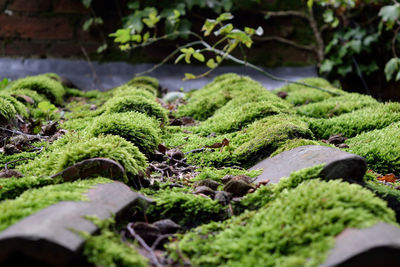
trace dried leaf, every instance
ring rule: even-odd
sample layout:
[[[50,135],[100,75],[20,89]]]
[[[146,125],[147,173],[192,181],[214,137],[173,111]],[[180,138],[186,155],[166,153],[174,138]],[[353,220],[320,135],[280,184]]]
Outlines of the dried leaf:
[[[383,176],[376,178],[380,181],[393,183],[397,181],[397,180],[396,176],[392,173],[388,174],[387,174]]]
[[[168,148],[162,144],[159,144],[158,147],[158,151],[162,153],[163,154],[165,154],[167,152]]]
[[[33,105],[34,103],[35,105],[35,101],[30,97],[25,95],[16,95],[12,94],[11,96],[12,96],[18,99],[18,98],[22,99],[26,102]]]

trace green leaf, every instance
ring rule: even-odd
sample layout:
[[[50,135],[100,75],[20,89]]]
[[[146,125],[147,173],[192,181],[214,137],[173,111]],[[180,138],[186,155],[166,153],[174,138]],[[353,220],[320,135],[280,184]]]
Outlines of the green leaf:
[[[229,11],[231,10],[233,5],[233,1],[231,0],[223,0],[223,6],[225,11]]]
[[[216,60],[218,64],[219,63],[222,62],[222,57],[220,56],[216,56]]]
[[[89,7],[91,4],[92,0],[81,0],[82,3],[86,8],[90,8]]]
[[[108,46],[105,42],[104,44],[98,47],[97,49],[97,53],[101,53],[107,49]]]
[[[210,35],[210,34],[213,30],[217,24],[218,22],[215,20],[210,19],[206,19],[206,20],[203,26],[202,27],[201,31],[205,31],[204,36],[206,36]]]
[[[2,89],[6,88],[9,83],[9,79],[7,78],[3,78],[0,83],[0,89]]]
[[[356,54],[359,54],[361,51],[362,45],[361,40],[353,40],[349,42],[348,45]]]
[[[335,64],[332,60],[326,59],[322,62],[322,63],[319,70],[321,72],[319,73],[330,72],[332,70]]]
[[[386,80],[388,81],[392,79],[393,74],[399,71],[400,65],[400,59],[398,58],[392,58],[386,63],[384,71],[385,72]]]
[[[185,57],[185,54],[180,54],[182,55],[179,55],[176,59],[174,63],[177,64],[181,59]]]
[[[246,27],[244,29],[245,33],[248,33],[246,34],[251,35],[255,34],[256,30],[254,28]]]
[[[109,34],[110,37],[115,37],[114,42],[121,43],[126,43],[130,41],[131,39],[131,33],[130,35],[131,30],[129,29],[119,29],[114,33]]]
[[[230,34],[227,35],[229,38],[234,39],[239,41],[245,45],[249,48],[250,48],[252,44],[252,40],[251,39],[245,32],[238,30],[232,30]]]
[[[93,18],[89,18],[91,19],[86,20],[83,25],[82,27],[84,31],[88,31],[91,26],[93,23]]]
[[[393,5],[385,6],[381,8],[378,15],[381,16],[383,21],[388,22],[394,22],[399,18],[400,14],[400,6],[399,4],[395,4]]]
[[[139,9],[140,5],[140,2],[139,1],[135,1],[133,2],[129,2],[127,6],[128,8],[129,9],[134,10]]]
[[[143,36],[143,41],[144,43],[147,42],[150,36],[150,32],[146,32]]]
[[[95,17],[94,20],[94,24],[100,25],[104,23],[103,19],[100,17]]]
[[[214,35],[217,36],[221,34],[226,34],[224,35],[231,33],[233,29],[233,25],[229,23],[230,24],[225,25],[219,29],[220,30],[214,32]]]
[[[352,66],[350,65],[346,66],[343,66],[338,68],[338,74],[344,77],[349,73],[352,71]]]
[[[224,12],[226,13],[222,13],[221,15],[217,17],[216,21],[219,22],[220,22],[233,19],[234,16],[229,12]]]
[[[151,12],[149,14],[147,18],[143,18],[142,20],[144,24],[145,23],[147,27],[152,28],[154,28],[156,24],[160,21],[161,18],[158,14],[157,10],[153,8]]]
[[[333,11],[332,9],[328,9],[326,10],[325,10],[323,14],[323,18],[324,22],[329,24],[333,22],[334,20],[334,16]]]
[[[307,0],[307,7],[310,9],[312,9],[314,1],[315,0]]]
[[[43,101],[38,104],[38,108],[44,113],[49,113],[51,111],[55,110],[56,108],[53,104],[48,101]]]
[[[185,76],[183,80],[187,80],[196,79],[196,76],[194,74],[190,73],[186,73],[184,74]]]
[[[208,67],[212,69],[216,68],[217,64],[215,63],[214,58],[213,60],[212,58],[208,60],[206,64],[207,66]]]
[[[198,61],[203,62],[205,61],[205,59],[204,55],[200,54],[202,53],[196,52],[194,54],[193,52],[193,57],[197,59]]]

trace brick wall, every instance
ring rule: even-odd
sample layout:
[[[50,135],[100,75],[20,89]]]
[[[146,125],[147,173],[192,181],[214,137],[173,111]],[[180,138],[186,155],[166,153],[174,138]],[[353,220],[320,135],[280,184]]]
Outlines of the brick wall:
[[[82,30],[82,25],[90,16],[90,11],[83,6],[79,0],[0,0],[0,56],[13,56],[36,57],[42,58],[49,57],[83,57],[82,47],[90,54],[94,53],[103,42],[103,40],[107,33],[115,30],[118,26],[118,17],[112,17],[106,18],[103,26],[94,28],[87,32]]]

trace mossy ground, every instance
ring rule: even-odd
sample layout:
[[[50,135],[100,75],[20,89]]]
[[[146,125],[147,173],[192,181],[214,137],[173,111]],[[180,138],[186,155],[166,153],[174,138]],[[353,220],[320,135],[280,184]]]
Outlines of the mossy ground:
[[[327,145],[320,140],[339,133],[352,138],[347,141],[349,151],[366,157],[369,167],[379,172],[400,172],[398,159],[400,123],[400,105],[396,103],[380,103],[367,96],[347,93],[318,78],[305,79],[303,82],[329,90],[332,94],[307,87],[291,84],[277,90],[288,92],[287,99],[281,99],[252,79],[234,74],[221,75],[200,90],[189,92],[177,109],[169,112],[157,98],[159,82],[152,77],[137,77],[125,84],[106,92],[82,92],[76,89],[63,87],[58,76],[51,74],[17,80],[0,93],[0,115],[5,123],[12,123],[17,113],[30,119],[42,119],[35,110],[40,102],[48,101],[57,106],[57,112],[63,112],[59,127],[70,131],[57,141],[42,146],[41,153],[27,152],[11,155],[1,155],[0,164],[24,158],[29,160],[15,162],[15,166],[25,177],[0,179],[0,231],[21,219],[47,206],[63,200],[84,200],[84,192],[96,184],[112,181],[104,178],[90,179],[68,183],[48,177],[82,160],[95,157],[106,157],[117,161],[127,170],[123,182],[133,185],[155,157],[153,153],[161,143],[168,148],[178,149],[185,153],[185,164],[198,166],[184,175],[160,178],[150,173],[151,186],[140,191],[156,201],[146,212],[146,217],[150,222],[168,218],[191,230],[169,245],[169,254],[173,259],[180,250],[194,265],[221,266],[298,266],[305,265],[316,266],[324,261],[327,251],[334,245],[334,237],[347,227],[367,227],[379,221],[395,223],[395,216],[385,202],[375,196],[371,191],[386,200],[400,200],[398,190],[384,185],[367,175],[365,188],[340,181],[322,181],[320,175],[323,165],[293,173],[275,185],[261,186],[254,192],[227,206],[205,196],[200,196],[193,193],[196,182],[207,179],[219,182],[219,190],[223,190],[222,179],[225,175],[245,175],[256,177],[262,170],[248,171],[244,168],[252,166],[260,159],[273,156],[302,145]],[[97,236],[88,236],[84,253],[90,263],[107,266],[145,266],[149,263],[119,238],[113,228],[114,222],[105,222]],[[188,116],[196,120],[192,126],[168,126],[169,116],[178,118]],[[30,112],[24,113],[26,107]]]

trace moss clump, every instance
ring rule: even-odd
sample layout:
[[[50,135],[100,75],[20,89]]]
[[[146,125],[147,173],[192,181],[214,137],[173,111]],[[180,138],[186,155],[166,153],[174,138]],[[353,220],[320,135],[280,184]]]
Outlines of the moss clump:
[[[398,122],[385,128],[364,133],[357,136],[346,141],[349,146],[348,151],[359,155],[365,157],[370,168],[377,172],[385,174],[393,172],[400,175],[400,123]]]
[[[20,89],[29,89],[34,91],[45,96],[52,102],[59,105],[63,103],[63,97],[65,93],[64,87],[57,81],[51,78],[44,75],[37,76],[32,76],[20,79],[13,82],[10,86],[9,90],[13,91]]]
[[[188,99],[188,103],[179,107],[176,115],[180,117],[185,116],[190,116],[197,120],[204,120],[213,115],[215,111],[222,107],[231,100],[239,96],[245,96],[249,94],[256,95],[265,93],[266,89],[262,87],[262,85],[255,81],[249,78],[236,75],[228,76],[224,79],[215,81],[199,90],[193,92]],[[271,95],[270,99],[273,100],[273,94],[269,94]]]
[[[334,244],[334,237],[341,233],[345,228],[363,228],[371,226],[381,221],[395,224],[395,217],[393,211],[388,208],[385,202],[375,197],[373,193],[357,185],[334,181],[325,182],[317,180],[312,180],[303,183],[294,189],[284,191],[266,206],[253,213],[246,213],[240,217],[223,223],[198,228],[185,235],[179,243],[179,247],[185,255],[189,257],[195,266],[286,266],[293,263],[310,266],[317,266],[325,260],[327,254]],[[173,250],[175,244],[171,244],[171,253],[176,254]]]
[[[69,131],[81,131],[86,129],[92,126],[93,122],[95,119],[95,117],[87,117],[83,118],[76,118],[67,120],[61,123],[60,126],[63,129],[65,129]]]
[[[37,176],[50,175],[57,173],[74,164],[83,160],[98,157],[108,158],[119,162],[125,169],[127,176],[123,178],[124,183],[130,180],[135,183],[135,178],[140,171],[144,171],[147,166],[146,158],[139,150],[138,148],[121,137],[112,135],[89,138],[85,137],[71,136],[63,140],[61,139],[55,146],[54,144],[48,152],[44,153],[34,160],[24,165],[18,167],[24,173]]]
[[[251,158],[253,164],[254,161],[268,156],[289,139],[302,138],[311,139],[313,136],[306,123],[295,117],[282,115],[277,115],[275,116],[271,116],[255,122],[250,125],[241,135],[237,137],[241,143],[233,152],[239,162],[248,163]]]
[[[135,86],[140,85],[148,85],[152,87],[156,92],[160,86],[159,83],[159,82],[156,78],[148,76],[139,76],[133,78],[125,84],[127,85],[131,85]]]
[[[17,166],[25,163],[27,162],[21,159],[27,159],[27,160],[35,158],[39,154],[36,152],[20,152],[22,153],[11,154],[13,155],[8,155],[0,154],[0,169],[4,169],[5,168],[5,164],[12,161],[15,161],[15,162],[7,166],[10,168],[12,167],[10,166]],[[16,160],[21,160],[19,161]]]
[[[333,95],[327,92],[322,91],[317,89],[301,85],[295,84],[289,84],[273,91],[278,92],[287,92],[288,96],[284,99],[294,105],[301,105],[309,103],[317,102],[333,97]],[[300,82],[322,88],[334,93],[344,94],[345,92],[332,86],[328,81],[322,78],[308,78],[298,81]]]
[[[190,180],[193,181],[198,181],[206,179],[210,179],[221,183],[221,179],[226,175],[232,175],[236,176],[241,175],[246,175],[253,178],[261,174],[263,170],[247,170],[243,169],[231,168],[228,167],[219,169],[212,167],[203,167],[203,168],[196,170],[200,173],[193,179]]]
[[[186,192],[184,192],[180,189],[173,188],[169,190],[160,190],[150,197],[157,202],[156,204],[149,207],[147,211],[147,215],[150,220],[170,219],[181,225],[191,227],[214,220],[219,220],[223,218],[224,214],[224,207],[220,205],[217,201],[206,198]]]
[[[112,90],[112,95],[115,97],[119,96],[121,97],[129,95],[146,97],[145,98],[154,100],[156,98],[155,97],[154,93],[150,92],[142,87],[134,86],[122,85]]]
[[[106,113],[120,113],[132,111],[136,111],[157,119],[164,123],[168,120],[167,111],[159,104],[155,101],[144,97],[139,95],[130,95],[126,96],[118,96],[114,97],[109,100],[104,104],[103,109]]]
[[[197,165],[218,167],[220,166],[247,165],[252,164],[259,159],[268,156],[272,153],[288,139],[299,138],[312,138],[312,134],[306,123],[294,116],[280,115],[274,115],[254,122],[241,131],[215,136],[217,137],[203,137],[195,134],[175,133],[169,135],[165,135],[165,144],[169,147],[179,147],[185,152],[203,148],[199,153],[190,153],[186,156],[189,162]],[[229,140],[229,145],[222,148],[211,149],[205,147],[210,146],[216,143],[221,143],[225,138]]]
[[[297,112],[301,115],[316,118],[328,118],[339,115],[370,106],[377,105],[380,103],[370,96],[366,95],[362,95],[357,93],[352,93],[341,96],[328,98],[320,102],[310,104],[301,106],[297,108]]]
[[[56,183],[56,180],[49,177],[39,177],[28,176],[20,178],[14,178],[0,179],[0,200],[11,199],[15,198],[21,194],[25,191],[32,188],[37,188]]]
[[[8,89],[3,92],[8,93],[14,97],[19,101],[24,102],[29,106],[30,105],[36,106],[41,102],[48,101],[48,99],[44,96],[37,93],[36,91],[28,89],[14,89],[11,91]],[[23,98],[26,96],[32,99],[34,103],[35,104],[32,104],[25,101],[27,100]]]
[[[126,113],[122,113],[104,114],[93,121],[92,125],[88,131],[90,135],[95,136],[110,134],[120,136],[137,146],[141,152],[150,156],[161,142],[161,131],[156,120],[144,114],[137,112],[128,112]]]
[[[300,138],[296,138],[294,139],[290,139],[285,142],[276,150],[269,156],[271,157],[275,156],[285,151],[287,151],[293,149],[297,147],[308,145],[326,145],[324,143],[312,140]]]
[[[7,100],[3,98],[0,98],[0,124],[2,123],[6,123],[15,118],[16,114],[16,111],[13,105]]]
[[[26,106],[22,103],[12,96],[6,93],[2,92],[1,94],[0,92],[0,98],[4,99],[11,103],[14,107],[15,110],[17,114],[21,115],[24,117],[28,117],[28,112]]]
[[[286,103],[269,92],[264,89],[254,95],[252,91],[245,95],[233,99],[215,112],[213,116],[210,117],[198,127],[198,131],[205,134],[216,133],[225,133],[239,130],[256,120],[272,115],[283,113],[292,113],[292,106]]]
[[[92,179],[54,185],[51,185],[36,189],[28,190],[15,199],[11,200],[5,200],[0,203],[0,231],[1,231],[14,224],[20,220],[32,214],[53,204],[55,204],[61,201],[83,201],[87,199],[84,193],[97,184],[102,183],[108,183],[112,181],[104,178],[99,178],[95,179]]]
[[[309,124],[310,128],[316,137],[326,139],[333,135],[340,133],[349,138],[357,135],[363,132],[384,128],[392,123],[400,120],[400,103],[388,103],[384,104],[381,104],[361,109],[329,119],[310,119]]]
[[[110,219],[95,223],[100,227],[100,232],[96,235],[92,236],[86,233],[82,233],[82,234],[86,240],[83,253],[89,263],[91,263],[97,266],[118,267],[145,266],[149,266],[147,259],[142,256],[135,248],[135,245],[133,248],[127,244],[121,241],[121,237],[112,228],[115,224],[114,220]]]

